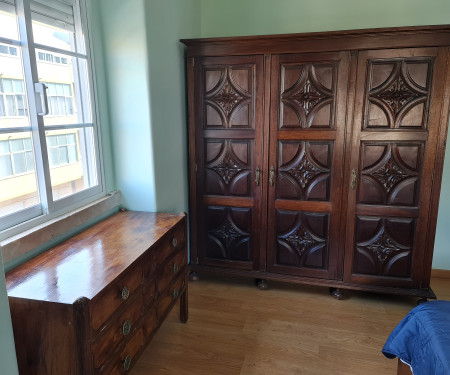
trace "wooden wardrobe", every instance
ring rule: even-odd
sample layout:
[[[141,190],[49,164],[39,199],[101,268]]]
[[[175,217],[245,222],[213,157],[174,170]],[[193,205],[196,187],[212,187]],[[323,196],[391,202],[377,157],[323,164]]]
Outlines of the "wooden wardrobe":
[[[189,114],[191,271],[220,273],[259,279],[261,289],[266,286],[265,279],[329,286],[339,299],[344,288],[435,298],[429,284],[449,114],[450,82],[450,26],[431,26],[280,35],[181,40],[187,47],[188,93]]]

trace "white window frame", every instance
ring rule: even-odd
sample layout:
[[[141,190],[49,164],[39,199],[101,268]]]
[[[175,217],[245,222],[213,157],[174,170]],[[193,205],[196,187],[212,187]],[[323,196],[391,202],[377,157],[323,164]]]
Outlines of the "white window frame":
[[[15,0],[16,6],[9,5],[4,2],[0,4],[4,8],[9,6],[17,16],[20,36],[20,42],[0,37],[0,43],[21,48],[28,102],[28,109],[30,116],[31,127],[2,129],[2,132],[31,132],[33,141],[36,163],[36,170],[41,204],[0,218],[0,240],[10,237],[72,211],[77,209],[106,195],[105,191],[100,132],[94,71],[93,55],[90,38],[86,0],[71,0],[74,4],[76,37],[78,50],[81,45],[79,36],[83,34],[86,53],[72,52],[35,43],[33,39],[30,0]],[[55,54],[62,54],[85,59],[87,63],[87,74],[89,82],[89,89],[83,86],[91,102],[83,101],[84,107],[79,109],[86,113],[86,106],[90,106],[93,123],[86,123],[70,125],[44,126],[43,116],[37,114],[42,104],[34,83],[38,83],[36,49]],[[97,185],[91,187],[69,196],[55,201],[53,197],[50,175],[45,132],[49,130],[64,129],[75,129],[92,128],[93,134],[93,145],[95,152],[95,160],[90,160],[89,170],[96,170]]]

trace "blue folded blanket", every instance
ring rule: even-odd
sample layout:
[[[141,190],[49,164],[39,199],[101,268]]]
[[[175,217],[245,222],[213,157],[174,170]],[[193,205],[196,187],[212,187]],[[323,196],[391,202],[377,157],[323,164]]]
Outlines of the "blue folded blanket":
[[[406,317],[402,320],[389,336],[382,350],[383,354],[389,358],[398,357],[404,362],[410,365],[413,371],[414,375],[450,375],[450,301],[431,301],[420,305],[410,311]]]

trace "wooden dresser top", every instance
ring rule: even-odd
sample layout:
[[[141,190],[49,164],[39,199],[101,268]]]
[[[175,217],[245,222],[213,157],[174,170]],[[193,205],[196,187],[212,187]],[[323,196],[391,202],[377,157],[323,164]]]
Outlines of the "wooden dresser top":
[[[7,290],[10,297],[24,298],[58,303],[71,304],[81,297],[91,299],[118,277],[150,247],[156,243],[171,228],[183,219],[185,215],[125,211],[118,213],[106,219],[8,272],[6,276]]]

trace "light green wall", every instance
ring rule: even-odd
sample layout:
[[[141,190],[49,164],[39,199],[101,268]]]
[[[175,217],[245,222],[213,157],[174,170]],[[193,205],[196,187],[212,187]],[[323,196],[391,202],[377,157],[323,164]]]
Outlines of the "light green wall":
[[[213,37],[309,32],[367,28],[424,25],[446,24],[450,23],[450,0],[379,0],[375,1],[361,0],[229,0],[202,0],[202,37]],[[446,157],[436,237],[433,268],[450,270],[450,136],[447,143]]]
[[[180,212],[188,209],[187,186],[187,136],[184,53],[178,40],[183,37],[200,37],[200,0],[98,0],[98,32],[102,46],[105,76],[99,78],[101,86],[106,88],[107,105],[102,106],[102,112],[107,111],[112,136],[113,162],[117,187],[122,193],[125,207],[135,210]]]
[[[399,26],[445,24],[450,23],[450,1],[444,0],[334,0],[202,0],[202,37],[210,37],[307,32]]]
[[[185,71],[184,47],[178,40],[182,38],[200,37],[200,19],[201,9],[199,0],[166,0],[162,1],[146,1],[148,51],[150,90],[150,107],[155,171],[156,205],[158,211],[180,212],[188,210],[188,204],[187,117],[185,84],[186,80]]]
[[[101,45],[103,49],[104,77],[97,77],[98,81],[106,87],[106,92],[109,126],[111,130],[114,169],[117,188],[122,191],[124,204],[127,208],[135,210],[156,211],[156,205],[154,171],[151,131],[149,77],[149,68],[147,54],[145,7],[145,0],[98,0],[99,17],[97,21],[100,29]],[[101,81],[106,78],[105,82]]]
[[[15,348],[8,301],[5,281],[3,263],[0,250],[0,363],[1,373],[7,375],[18,375],[17,363],[15,357]]]

